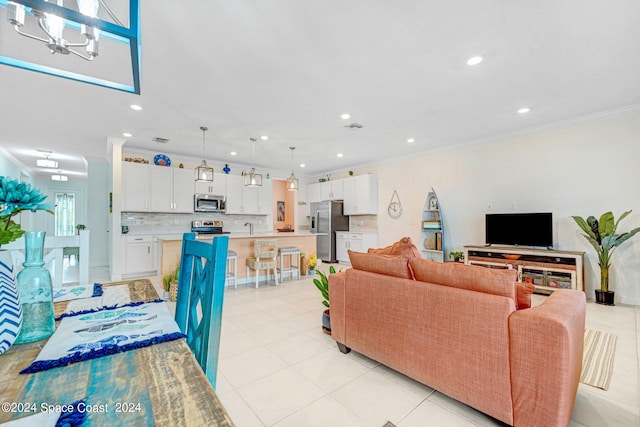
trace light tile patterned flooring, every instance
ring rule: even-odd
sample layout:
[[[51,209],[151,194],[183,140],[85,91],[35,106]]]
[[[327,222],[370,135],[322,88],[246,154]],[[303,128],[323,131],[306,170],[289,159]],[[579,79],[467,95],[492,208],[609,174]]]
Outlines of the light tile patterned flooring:
[[[321,332],[321,297],[308,276],[302,280],[286,281],[278,286],[261,284],[259,289],[242,285],[225,293],[217,393],[238,427],[362,426],[380,427],[390,420],[399,427],[458,426],[500,426],[504,424],[353,351],[347,355],[340,353],[331,337]],[[570,426],[617,427],[640,427],[639,353],[640,307],[625,306],[607,307],[589,302],[587,308],[587,327],[614,333],[618,335],[613,377],[608,392],[580,384]],[[534,305],[545,299],[534,294]],[[157,278],[151,278],[157,286]]]

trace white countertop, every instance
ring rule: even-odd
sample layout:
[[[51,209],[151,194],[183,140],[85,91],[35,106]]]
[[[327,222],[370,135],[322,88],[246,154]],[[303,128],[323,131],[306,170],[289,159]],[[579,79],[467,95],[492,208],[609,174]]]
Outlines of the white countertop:
[[[313,234],[307,231],[303,231],[301,232],[258,232],[251,235],[247,232],[242,232],[226,234],[222,234],[223,236],[227,236],[231,239],[256,238],[275,237],[273,238],[282,237],[305,237],[321,235],[324,234]],[[161,235],[151,235],[159,240],[168,241],[179,240],[183,240],[183,234],[163,234]],[[210,235],[202,235],[198,236],[198,239],[203,240],[207,240],[219,235],[212,234]]]

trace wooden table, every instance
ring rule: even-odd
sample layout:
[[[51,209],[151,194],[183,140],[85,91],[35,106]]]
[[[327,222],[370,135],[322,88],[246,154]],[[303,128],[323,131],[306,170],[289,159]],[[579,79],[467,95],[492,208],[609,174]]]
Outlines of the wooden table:
[[[134,426],[235,426],[231,420],[192,354],[184,339],[180,339],[32,374],[18,374],[21,370],[30,365],[47,340],[27,344],[15,345],[0,357],[0,405],[5,402],[27,404],[37,412],[52,405],[66,405],[80,399],[86,399],[87,417],[84,425],[103,426],[127,425]],[[159,298],[153,286],[147,279],[104,284],[104,287],[128,283],[131,301],[152,301]],[[0,423],[30,415],[35,412],[7,412],[3,406],[0,410]],[[55,303],[56,316],[64,312],[68,302]]]

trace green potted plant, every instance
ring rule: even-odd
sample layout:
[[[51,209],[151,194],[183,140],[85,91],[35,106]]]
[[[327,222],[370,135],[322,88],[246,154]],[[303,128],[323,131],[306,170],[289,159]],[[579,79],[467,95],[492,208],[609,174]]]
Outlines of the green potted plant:
[[[322,328],[325,333],[331,334],[330,314],[329,303],[329,283],[328,276],[323,273],[322,271],[318,270],[317,273],[320,277],[320,279],[314,278],[313,282],[321,293],[323,298],[322,304],[327,308],[323,311],[322,324]],[[329,274],[334,274],[336,271],[334,267],[330,265],[329,270]]]
[[[163,299],[168,300],[170,299],[170,292],[172,285],[176,286],[178,277],[179,268],[177,267],[165,275],[164,275],[162,279],[163,283],[163,291],[164,289]]]
[[[596,302],[600,304],[610,305],[614,305],[615,292],[609,290],[609,270],[611,266],[611,257],[616,248],[636,234],[640,231],[640,227],[634,229],[628,232],[615,234],[620,221],[633,211],[625,211],[616,222],[613,213],[609,211],[601,215],[599,220],[593,216],[589,216],[586,220],[579,216],[572,217],[585,234],[582,234],[594,248],[598,256],[598,261],[601,275],[600,288],[595,290],[596,298]]]
[[[77,224],[75,228],[78,235],[81,233],[79,232],[86,229],[86,226],[83,224]]]
[[[462,262],[464,259],[464,253],[460,251],[453,251],[449,253],[449,258],[456,262]]]

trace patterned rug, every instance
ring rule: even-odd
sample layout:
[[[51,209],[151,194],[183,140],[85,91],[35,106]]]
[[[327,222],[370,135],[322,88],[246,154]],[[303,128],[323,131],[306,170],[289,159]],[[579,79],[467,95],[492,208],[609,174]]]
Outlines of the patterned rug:
[[[605,390],[609,387],[613,370],[613,364],[617,339],[617,335],[590,329],[585,330],[585,336],[583,358],[583,368],[580,380],[582,383]]]

